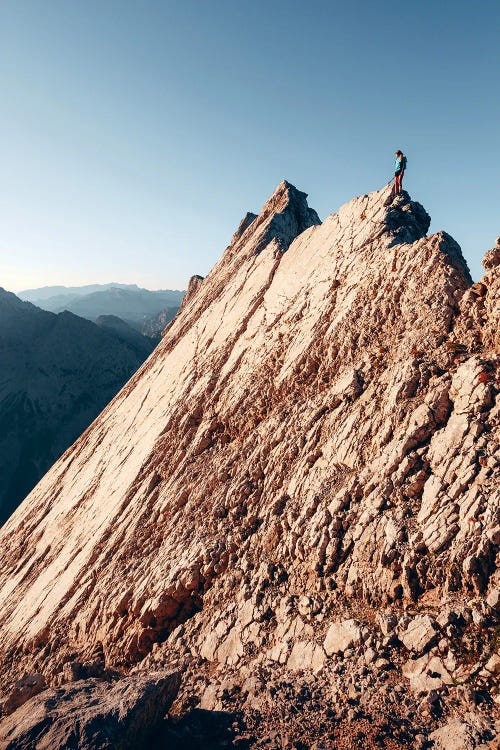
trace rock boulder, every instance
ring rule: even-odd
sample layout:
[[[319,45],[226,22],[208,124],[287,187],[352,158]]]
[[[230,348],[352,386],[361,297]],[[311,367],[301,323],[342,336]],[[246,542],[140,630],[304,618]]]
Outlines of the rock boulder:
[[[0,747],[4,750],[32,750],[36,748],[46,748],[52,750],[66,750],[70,747],[80,750],[137,750],[148,747],[148,736],[157,728],[177,694],[180,683],[180,674],[162,672],[124,678],[113,684],[94,679],[78,681],[57,689],[48,688],[26,702],[12,714],[0,722]]]

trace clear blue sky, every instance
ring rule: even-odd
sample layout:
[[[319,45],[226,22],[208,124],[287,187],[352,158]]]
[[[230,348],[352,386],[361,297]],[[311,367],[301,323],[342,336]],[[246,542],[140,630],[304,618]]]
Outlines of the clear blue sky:
[[[419,2],[255,0],[247,3],[224,0],[2,0],[0,7],[0,285],[15,291],[34,286],[114,281],[135,283],[152,288],[184,288],[192,273],[206,274],[219,256],[246,210],[257,211],[282,177],[309,193],[309,201],[323,219],[352,197],[380,187],[391,178],[394,149],[401,148],[409,157],[406,186],[414,199],[421,201],[432,216],[431,232],[444,228],[460,243],[476,279],[481,274],[480,259],[499,233],[500,68],[498,43],[500,8],[499,0]]]

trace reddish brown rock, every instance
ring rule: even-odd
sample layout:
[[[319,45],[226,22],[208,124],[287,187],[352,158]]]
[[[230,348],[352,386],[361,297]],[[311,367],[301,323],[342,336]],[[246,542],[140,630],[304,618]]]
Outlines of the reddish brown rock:
[[[31,698],[44,690],[47,686],[43,675],[35,673],[33,674],[26,674],[15,683],[13,688],[8,696],[1,705],[1,709],[4,714],[10,714]]]

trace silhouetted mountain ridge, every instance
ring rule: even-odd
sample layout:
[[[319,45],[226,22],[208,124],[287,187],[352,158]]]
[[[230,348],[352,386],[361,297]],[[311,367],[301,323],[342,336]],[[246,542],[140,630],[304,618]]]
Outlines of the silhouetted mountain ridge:
[[[68,311],[57,314],[42,310],[31,303],[20,300],[16,295],[0,287],[0,522],[4,521],[55,460],[86,428],[154,348],[154,344],[122,321],[117,325],[97,325]]]

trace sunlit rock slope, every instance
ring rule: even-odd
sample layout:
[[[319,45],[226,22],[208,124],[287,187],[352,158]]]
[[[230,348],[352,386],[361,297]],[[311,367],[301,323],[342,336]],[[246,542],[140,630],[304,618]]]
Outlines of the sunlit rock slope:
[[[279,686],[306,674],[320,693],[316,705],[326,707],[325,692],[338,695],[340,718],[330,732],[340,748],[351,723],[364,718],[348,715],[351,686],[378,700],[390,684],[395,700],[383,699],[376,713],[383,717],[416,710],[420,700],[434,690],[423,727],[414,722],[411,737],[444,723],[453,703],[455,685],[480,683],[493,703],[487,661],[493,658],[499,531],[499,411],[498,384],[499,250],[487,253],[483,282],[473,285],[458,244],[444,231],[427,237],[430,218],[405,192],[386,208],[384,191],[357,197],[321,223],[301,192],[283,181],[258,215],[248,214],[210,275],[196,282],[154,353],[93,424],[46,475],[2,530],[0,633],[5,687],[25,669],[43,673],[47,681],[62,682],[66,662],[83,664],[99,648],[103,667],[154,669],[185,658],[187,666],[180,699],[223,710],[242,705],[261,713],[261,734],[277,721],[277,708],[289,700]],[[492,735],[491,710],[470,724],[480,739]],[[307,731],[317,739],[331,730],[311,719]],[[299,719],[285,713],[288,730],[301,732]],[[397,700],[398,690],[411,691],[408,706]],[[220,686],[232,680],[233,694]],[[266,698],[266,684],[276,687]]]

